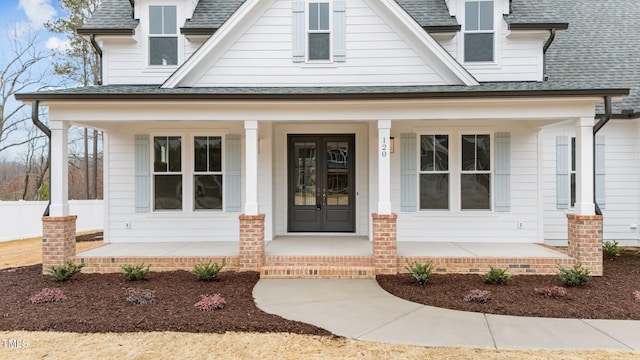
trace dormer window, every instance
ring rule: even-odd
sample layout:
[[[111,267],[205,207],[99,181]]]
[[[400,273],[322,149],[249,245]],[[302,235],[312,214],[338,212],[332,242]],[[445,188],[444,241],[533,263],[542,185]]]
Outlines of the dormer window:
[[[149,6],[149,65],[172,66],[178,65],[178,49],[177,26],[177,10],[176,6]]]
[[[464,58],[465,62],[494,62],[494,1],[465,1],[465,8],[464,35]]]
[[[331,44],[330,17],[329,2],[309,2],[308,19],[308,29],[307,34],[308,38],[307,42],[308,52],[308,60],[312,61],[321,60],[325,60],[327,61],[331,59]]]

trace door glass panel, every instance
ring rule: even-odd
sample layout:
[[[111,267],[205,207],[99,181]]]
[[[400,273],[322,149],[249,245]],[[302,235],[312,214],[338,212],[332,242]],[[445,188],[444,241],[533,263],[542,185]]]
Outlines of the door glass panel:
[[[316,142],[295,142],[294,145],[295,156],[294,171],[295,198],[295,205],[316,205]]]
[[[327,184],[326,189],[327,205],[331,206],[344,205],[349,205],[349,173],[348,160],[349,150],[347,142],[327,142]]]

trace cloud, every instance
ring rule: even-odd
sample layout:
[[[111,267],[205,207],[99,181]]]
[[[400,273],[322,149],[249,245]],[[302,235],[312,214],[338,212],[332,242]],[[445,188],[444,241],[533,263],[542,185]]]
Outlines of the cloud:
[[[69,40],[65,39],[61,39],[56,37],[51,37],[47,40],[46,45],[47,49],[59,52],[63,52],[68,49],[70,48],[70,44]]]
[[[53,6],[51,4],[51,0],[19,0],[19,7],[23,9],[30,22],[34,25],[34,27],[40,28],[45,22],[53,20],[57,13]]]

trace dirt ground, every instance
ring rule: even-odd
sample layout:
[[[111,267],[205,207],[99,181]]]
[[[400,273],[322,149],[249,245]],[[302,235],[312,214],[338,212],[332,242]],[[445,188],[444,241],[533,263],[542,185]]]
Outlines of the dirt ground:
[[[167,359],[172,358],[234,359],[441,359],[635,359],[639,357],[638,352],[583,351],[548,351],[544,350],[504,351],[485,349],[445,348],[432,348],[361,341],[329,336],[300,335],[285,333],[243,333],[229,332],[222,334],[203,334],[168,332],[153,332],[82,334],[64,332],[6,331],[2,329],[2,319],[12,314],[0,314],[0,359],[82,359],[89,358],[112,359]],[[0,269],[41,263],[41,238],[32,239],[0,243]],[[78,243],[78,249],[99,246],[102,241]]]

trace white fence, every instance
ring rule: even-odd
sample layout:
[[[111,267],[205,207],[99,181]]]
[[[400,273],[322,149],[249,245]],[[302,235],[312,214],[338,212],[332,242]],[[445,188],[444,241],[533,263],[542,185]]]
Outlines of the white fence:
[[[16,240],[42,236],[42,215],[47,205],[47,202],[41,201],[0,201],[0,242],[5,241]],[[103,229],[104,219],[104,204],[103,200],[69,200],[70,214],[78,216],[76,227],[77,231],[79,232]]]

